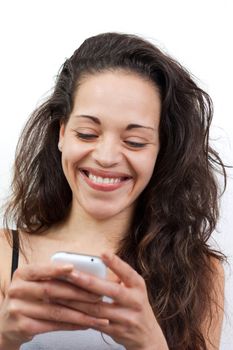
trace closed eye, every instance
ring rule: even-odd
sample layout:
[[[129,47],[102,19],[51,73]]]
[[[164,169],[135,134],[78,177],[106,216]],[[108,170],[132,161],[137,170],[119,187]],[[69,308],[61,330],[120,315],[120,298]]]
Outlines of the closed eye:
[[[98,137],[97,135],[93,134],[84,133],[76,132],[76,136],[80,139],[86,140],[90,140],[94,139]]]
[[[146,146],[146,143],[142,143],[131,141],[125,141],[125,143],[129,146],[133,148],[142,148]]]
[[[89,133],[83,133],[76,131],[75,130],[76,137],[82,140],[87,140],[85,141],[92,140],[97,139],[98,135]],[[142,148],[146,146],[146,143],[141,143],[133,141],[124,141],[126,145],[132,148],[138,148],[136,149]]]

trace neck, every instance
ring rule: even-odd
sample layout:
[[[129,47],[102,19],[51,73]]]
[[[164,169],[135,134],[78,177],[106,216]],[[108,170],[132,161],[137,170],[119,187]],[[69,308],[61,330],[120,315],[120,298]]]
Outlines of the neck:
[[[107,249],[112,251],[116,251],[119,245],[120,241],[124,238],[128,231],[130,226],[132,215],[132,209],[123,212],[113,217],[101,220],[94,218],[80,208],[76,208],[73,204],[65,220],[61,223],[57,229],[57,232],[60,232],[60,238],[66,241],[79,241],[80,244],[87,245],[87,244],[92,246],[94,250],[103,250]]]

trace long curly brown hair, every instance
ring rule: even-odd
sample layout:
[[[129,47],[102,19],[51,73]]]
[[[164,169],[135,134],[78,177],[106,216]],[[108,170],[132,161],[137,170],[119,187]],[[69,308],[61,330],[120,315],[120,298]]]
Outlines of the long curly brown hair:
[[[224,255],[210,247],[208,240],[216,225],[218,217],[218,203],[219,191],[214,173],[216,169],[221,170],[226,180],[224,166],[218,155],[209,145],[209,130],[213,112],[211,99],[206,92],[199,88],[190,74],[178,63],[151,43],[135,35],[116,33],[104,33],[87,39],[64,64],[59,72],[53,92],[47,101],[34,111],[25,127],[17,147],[13,181],[12,185],[13,193],[5,214],[5,225],[13,221],[18,228],[31,234],[40,233],[64,218],[70,206],[72,194],[62,169],[60,155],[57,147],[61,120],[67,121],[72,110],[74,101],[74,95],[79,85],[80,79],[87,75],[103,71],[123,69],[137,74],[153,82],[160,91],[162,106],[160,128],[160,149],[152,177],[148,185],[139,198],[130,231],[127,236],[119,245],[118,254],[141,274],[145,278],[152,307],[167,340],[169,350],[207,349],[201,325],[208,314],[211,322],[211,300],[210,291],[213,285],[212,259],[224,260]]]

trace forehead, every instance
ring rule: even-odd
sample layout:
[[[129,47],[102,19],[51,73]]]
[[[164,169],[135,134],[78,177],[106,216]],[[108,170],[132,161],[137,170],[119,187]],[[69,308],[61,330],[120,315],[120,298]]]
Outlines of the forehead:
[[[160,114],[161,105],[159,92],[157,88],[151,81],[147,80],[136,74],[122,71],[108,71],[90,75],[89,75],[82,79],[77,89],[74,100],[74,106],[71,114],[86,114],[95,115],[99,117],[111,116],[118,119],[127,118],[132,120],[132,122],[139,118],[145,121],[148,117],[152,121],[154,117],[155,120],[159,118]]]

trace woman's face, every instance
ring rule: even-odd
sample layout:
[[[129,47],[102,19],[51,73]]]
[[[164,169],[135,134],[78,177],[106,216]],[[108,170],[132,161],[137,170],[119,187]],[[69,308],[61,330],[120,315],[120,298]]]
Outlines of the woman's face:
[[[127,73],[121,70],[112,72],[104,72],[88,76],[82,80],[75,96],[74,106],[67,124],[62,124],[60,130],[60,138],[59,142],[62,152],[62,162],[63,170],[73,194],[73,200],[72,204],[78,210],[83,210],[89,215],[97,219],[106,219],[123,213],[130,214],[138,197],[147,185],[152,175],[159,149],[159,125],[161,104],[159,94],[155,86],[150,82],[133,73]]]

